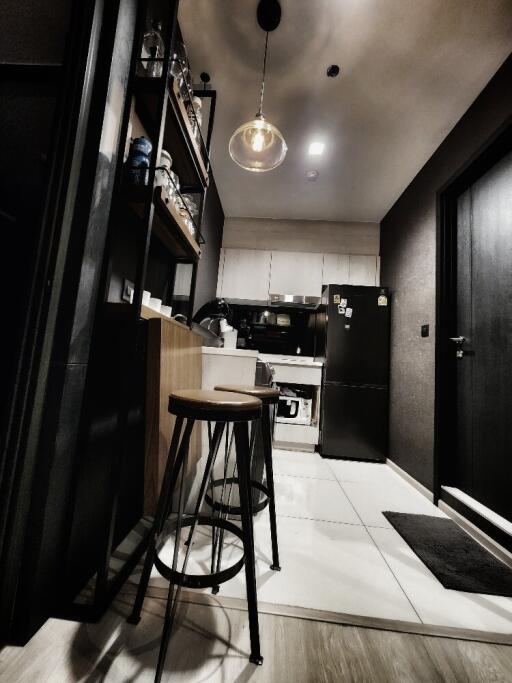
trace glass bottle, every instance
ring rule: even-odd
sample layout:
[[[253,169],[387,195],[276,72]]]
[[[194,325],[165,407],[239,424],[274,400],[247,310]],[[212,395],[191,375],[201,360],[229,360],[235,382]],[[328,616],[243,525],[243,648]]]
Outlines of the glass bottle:
[[[165,45],[161,35],[162,29],[162,22],[154,21],[150,30],[144,34],[142,49],[142,62],[145,67],[147,76],[152,77],[161,77],[163,69],[163,61],[153,61],[156,60],[163,60],[165,48]]]
[[[191,101],[188,103],[187,108],[188,116],[194,137],[198,145],[200,145],[201,139],[202,111],[201,112],[202,100],[199,96],[193,96]]]
[[[185,46],[182,41],[177,41],[176,44],[175,51],[172,55],[171,59],[170,70],[171,76],[178,81],[178,85],[179,87],[183,78],[183,74],[182,70],[187,66],[187,55]]]

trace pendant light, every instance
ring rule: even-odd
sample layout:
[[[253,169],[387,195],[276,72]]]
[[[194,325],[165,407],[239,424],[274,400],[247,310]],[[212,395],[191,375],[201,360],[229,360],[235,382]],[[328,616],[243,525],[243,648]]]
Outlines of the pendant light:
[[[265,172],[276,168],[283,162],[287,152],[287,147],[283,136],[277,128],[263,116],[263,102],[269,31],[275,30],[280,23],[281,9],[278,0],[260,0],[258,7],[258,22],[261,28],[266,31],[259,109],[254,119],[242,124],[232,135],[229,144],[229,153],[234,162],[246,170],[257,173]]]

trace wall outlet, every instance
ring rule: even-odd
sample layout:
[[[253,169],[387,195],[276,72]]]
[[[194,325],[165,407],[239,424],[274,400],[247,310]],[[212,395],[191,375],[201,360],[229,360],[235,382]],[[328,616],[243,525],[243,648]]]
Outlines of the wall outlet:
[[[426,338],[424,337],[429,337],[429,324],[425,324],[421,326],[421,337]]]
[[[126,279],[124,279],[123,283],[122,300],[127,302],[131,304],[133,301],[134,287],[134,283]]]

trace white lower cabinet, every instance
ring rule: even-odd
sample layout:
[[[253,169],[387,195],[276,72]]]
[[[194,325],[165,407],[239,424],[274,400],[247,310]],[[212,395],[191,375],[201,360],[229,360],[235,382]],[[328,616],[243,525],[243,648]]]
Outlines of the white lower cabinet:
[[[311,364],[287,360],[282,357],[273,359],[271,354],[264,354],[260,359],[271,364],[274,370],[273,381],[279,385],[287,386],[293,389],[294,385],[311,387],[313,396],[312,415],[312,425],[305,425],[275,421],[274,429],[274,441],[277,447],[292,450],[298,450],[313,451],[319,442],[319,424],[322,376],[322,367],[317,364]]]
[[[313,450],[313,447],[317,445],[319,441],[319,430],[318,426],[312,426],[289,424],[276,422],[274,429],[274,440],[278,444],[285,444],[290,446],[295,445],[296,450]]]
[[[322,367],[314,367],[302,366],[298,364],[294,365],[279,364],[271,362],[274,369],[274,382],[281,383],[300,384],[316,386],[321,385],[322,377]]]

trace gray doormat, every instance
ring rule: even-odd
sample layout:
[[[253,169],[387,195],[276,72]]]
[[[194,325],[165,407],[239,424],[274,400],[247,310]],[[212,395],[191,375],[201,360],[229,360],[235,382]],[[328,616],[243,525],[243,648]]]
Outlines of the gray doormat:
[[[512,570],[494,556],[462,530],[456,523],[449,519],[425,515],[388,512],[383,512],[383,514],[412,549],[445,588],[461,591],[508,597],[512,597]]]

